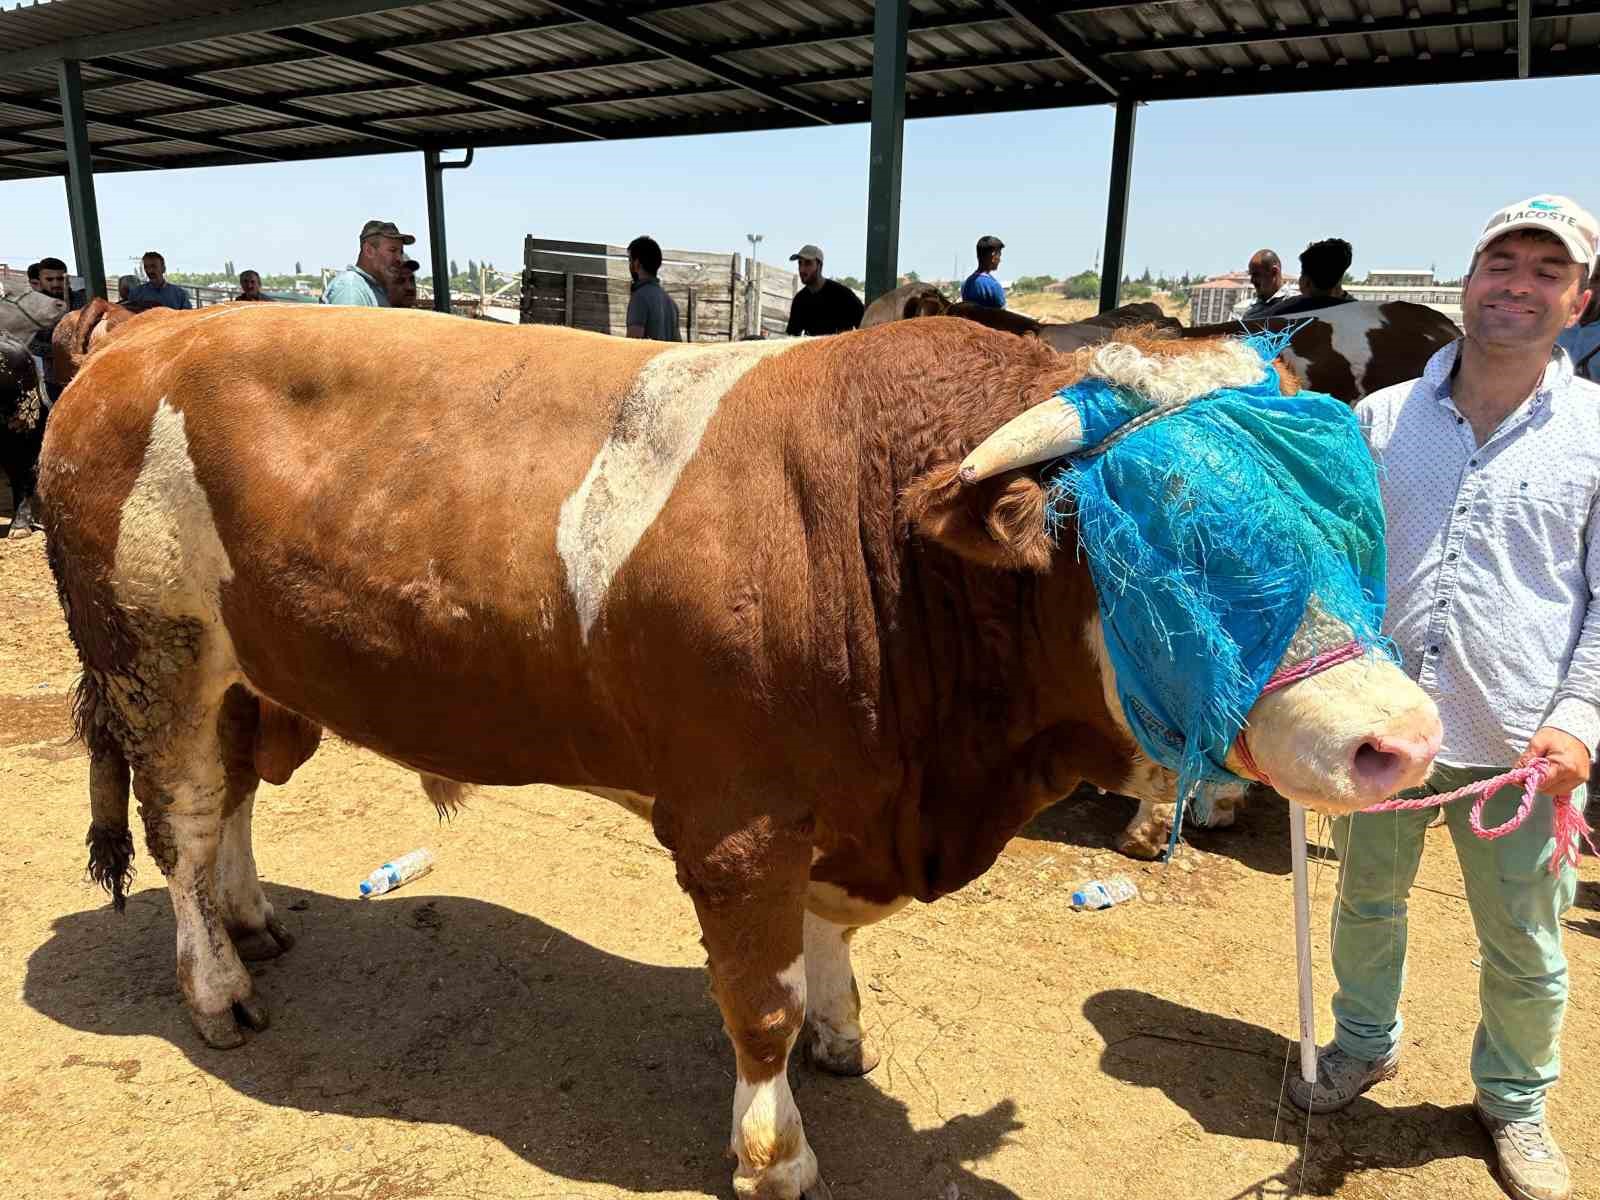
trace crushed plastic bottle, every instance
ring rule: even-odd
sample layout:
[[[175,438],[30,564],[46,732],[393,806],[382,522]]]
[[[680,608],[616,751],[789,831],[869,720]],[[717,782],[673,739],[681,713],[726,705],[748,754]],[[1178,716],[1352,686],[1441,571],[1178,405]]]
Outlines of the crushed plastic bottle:
[[[1090,911],[1106,908],[1138,897],[1137,887],[1127,875],[1117,875],[1104,880],[1091,880],[1072,893],[1071,902],[1076,911]]]
[[[428,873],[434,865],[434,857],[430,850],[421,847],[384,864],[373,871],[359,886],[361,898],[368,898],[384,894]]]

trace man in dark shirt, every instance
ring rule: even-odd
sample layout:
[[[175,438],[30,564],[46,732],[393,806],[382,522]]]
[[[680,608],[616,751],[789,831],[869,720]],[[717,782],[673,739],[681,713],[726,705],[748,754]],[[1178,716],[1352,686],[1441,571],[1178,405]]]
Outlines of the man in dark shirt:
[[[628,244],[629,268],[633,280],[626,316],[626,336],[630,338],[677,342],[682,340],[678,309],[657,278],[663,259],[663,253],[658,243],[650,236],[640,236]]]
[[[1312,243],[1300,254],[1299,297],[1277,304],[1270,315],[1281,316],[1313,311],[1352,302],[1356,299],[1348,295],[1342,287],[1342,282],[1353,260],[1353,248],[1344,239],[1332,238]]]
[[[859,328],[864,312],[864,305],[852,290],[843,284],[823,276],[823,251],[815,244],[807,244],[789,258],[797,264],[802,287],[793,297],[786,333],[790,335],[827,335]]]

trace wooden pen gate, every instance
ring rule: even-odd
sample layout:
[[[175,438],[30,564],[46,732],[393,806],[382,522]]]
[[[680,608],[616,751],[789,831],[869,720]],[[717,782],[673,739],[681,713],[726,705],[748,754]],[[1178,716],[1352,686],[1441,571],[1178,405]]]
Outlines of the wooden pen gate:
[[[786,328],[790,302],[800,283],[795,273],[757,262],[752,280],[750,259],[738,255],[664,249],[659,281],[678,306],[681,337],[686,341],[709,342],[743,339],[754,332],[756,296],[760,296],[760,329],[769,334],[782,334]],[[626,313],[631,287],[626,246],[526,237],[521,323],[559,324],[618,336],[626,335]]]

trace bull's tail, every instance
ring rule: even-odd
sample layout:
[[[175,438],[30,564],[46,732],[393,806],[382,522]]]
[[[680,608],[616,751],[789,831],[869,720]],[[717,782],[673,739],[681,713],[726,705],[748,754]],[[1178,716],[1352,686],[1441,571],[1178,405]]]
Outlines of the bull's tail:
[[[89,851],[88,876],[111,895],[115,908],[122,912],[133,876],[134,848],[129,826],[130,769],[124,753],[110,729],[111,712],[98,675],[86,670],[75,689],[73,717],[76,733],[91,752],[90,779],[91,822],[85,842]]]

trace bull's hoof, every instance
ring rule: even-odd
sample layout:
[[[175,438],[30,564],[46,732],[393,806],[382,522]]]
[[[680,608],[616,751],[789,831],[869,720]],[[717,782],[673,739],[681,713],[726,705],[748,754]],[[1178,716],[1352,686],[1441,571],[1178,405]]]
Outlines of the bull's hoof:
[[[32,495],[30,494],[18,504],[13,514],[7,535],[8,539],[18,539],[30,536],[36,530],[32,514]]]
[[[876,1049],[864,1040],[845,1041],[811,1027],[804,1040],[804,1051],[809,1063],[821,1070],[841,1077],[855,1077],[867,1075],[879,1064],[880,1056]]]
[[[265,929],[230,932],[235,947],[241,959],[250,962],[265,961],[279,956],[292,948],[295,940],[283,924],[274,918],[269,918]]]
[[[191,1017],[196,1029],[209,1047],[217,1049],[231,1049],[242,1045],[245,1039],[236,1022],[231,1008],[220,1013],[206,1014],[191,1011]]]
[[[1136,832],[1125,831],[1118,839],[1116,845],[1117,850],[1124,855],[1135,859],[1152,860],[1157,859],[1166,849],[1170,831],[1161,827],[1147,827]]]
[[[233,1010],[241,1023],[258,1032],[267,1029],[270,1023],[269,1010],[264,1000],[253,993],[233,1003]]]
[[[245,1040],[241,1026],[257,1032],[267,1029],[270,1023],[268,1005],[259,996],[253,993],[234,1001],[229,1009],[219,1013],[202,1013],[191,1010],[192,1021],[206,1044],[214,1049],[231,1049],[242,1045]]]

